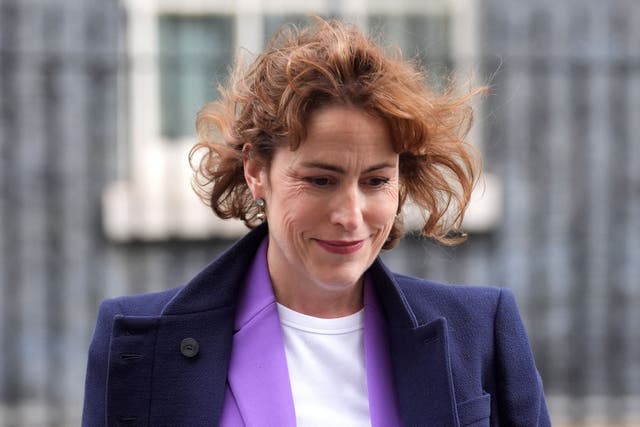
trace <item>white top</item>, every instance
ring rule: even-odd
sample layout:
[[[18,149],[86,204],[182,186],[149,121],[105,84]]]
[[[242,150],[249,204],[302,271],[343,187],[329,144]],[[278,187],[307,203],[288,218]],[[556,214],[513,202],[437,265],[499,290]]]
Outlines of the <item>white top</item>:
[[[285,350],[296,416],[297,426],[302,427],[329,426],[371,426],[370,420],[364,351],[364,310],[345,317],[329,319],[317,318],[296,312],[278,303],[278,311],[283,331]]]

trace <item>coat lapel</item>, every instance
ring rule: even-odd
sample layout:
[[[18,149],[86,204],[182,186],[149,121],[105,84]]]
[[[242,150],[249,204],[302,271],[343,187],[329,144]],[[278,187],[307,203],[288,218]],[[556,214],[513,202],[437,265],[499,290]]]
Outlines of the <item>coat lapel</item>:
[[[391,336],[392,357],[401,410],[405,423],[410,426],[422,425],[437,426],[459,426],[447,341],[446,321],[443,317],[426,325],[410,329],[401,329],[392,331]]]
[[[459,426],[448,345],[447,323],[445,318],[434,318],[423,324],[419,323],[393,276],[378,259],[370,270],[380,300],[384,308],[389,326],[389,339],[391,360],[400,409],[405,426]]]

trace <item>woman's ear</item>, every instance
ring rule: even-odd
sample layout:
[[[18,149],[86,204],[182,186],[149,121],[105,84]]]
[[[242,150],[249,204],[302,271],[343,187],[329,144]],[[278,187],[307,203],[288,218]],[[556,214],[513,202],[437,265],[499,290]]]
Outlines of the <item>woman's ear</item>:
[[[265,194],[266,175],[264,163],[258,159],[252,151],[252,145],[247,143],[243,147],[242,154],[243,152],[243,164],[244,176],[248,186],[253,196],[254,200],[261,197],[264,198]]]

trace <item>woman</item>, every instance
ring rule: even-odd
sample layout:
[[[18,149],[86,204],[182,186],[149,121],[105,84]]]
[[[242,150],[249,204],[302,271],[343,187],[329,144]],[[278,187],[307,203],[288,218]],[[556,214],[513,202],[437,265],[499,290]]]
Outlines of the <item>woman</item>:
[[[473,152],[464,140],[470,121],[467,99],[433,93],[416,67],[390,55],[355,29],[342,23],[318,21],[314,27],[300,32],[281,32],[248,70],[238,67],[222,101],[205,107],[197,119],[200,141],[192,152],[198,192],[221,218],[240,218],[254,229],[182,287],[154,294],[118,298],[102,303],[89,357],[83,425],[250,426],[336,425],[413,426],[549,425],[542,386],[512,293],[500,288],[449,286],[391,273],[377,257],[382,249],[391,249],[402,235],[402,206],[409,199],[428,212],[421,234],[448,243],[460,223],[477,175]]]

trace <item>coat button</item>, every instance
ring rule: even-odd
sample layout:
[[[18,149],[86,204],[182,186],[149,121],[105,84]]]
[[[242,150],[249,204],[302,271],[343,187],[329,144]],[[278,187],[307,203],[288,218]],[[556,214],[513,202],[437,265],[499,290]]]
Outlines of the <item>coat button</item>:
[[[183,355],[188,358],[193,358],[198,354],[199,350],[199,345],[198,341],[193,338],[189,337],[184,339],[181,341],[180,350]]]

